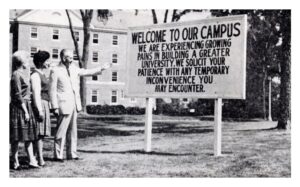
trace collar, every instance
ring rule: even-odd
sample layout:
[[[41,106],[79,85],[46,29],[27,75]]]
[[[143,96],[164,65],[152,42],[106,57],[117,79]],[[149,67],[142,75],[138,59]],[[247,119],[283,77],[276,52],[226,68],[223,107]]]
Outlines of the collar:
[[[44,72],[39,69],[36,68],[35,71],[43,75],[46,74]]]
[[[61,61],[60,60],[60,65],[66,68],[67,68],[65,64]],[[69,69],[71,67],[73,63],[70,63],[69,65]]]

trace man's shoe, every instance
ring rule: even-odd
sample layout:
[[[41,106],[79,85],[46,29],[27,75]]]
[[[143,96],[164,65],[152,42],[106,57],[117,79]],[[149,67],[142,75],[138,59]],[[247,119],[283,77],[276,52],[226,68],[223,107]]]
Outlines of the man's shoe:
[[[63,162],[65,161],[63,159],[55,158],[53,158],[53,161],[58,162],[64,163]]]
[[[67,158],[67,160],[74,160],[79,161],[77,160],[82,160],[84,159],[80,157],[76,157],[74,158]]]
[[[40,169],[39,165],[35,164],[29,164],[28,167],[30,169]]]

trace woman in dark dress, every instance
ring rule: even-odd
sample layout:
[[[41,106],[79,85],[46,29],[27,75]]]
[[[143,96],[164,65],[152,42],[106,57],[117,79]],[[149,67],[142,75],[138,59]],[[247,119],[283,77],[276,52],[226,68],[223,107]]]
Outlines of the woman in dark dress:
[[[29,75],[29,54],[24,51],[18,51],[13,54],[12,59],[13,70],[10,84],[11,88],[10,97],[11,95],[10,112],[10,138],[12,157],[13,165],[13,169],[19,169],[20,164],[18,158],[19,142],[25,142],[25,148],[28,156],[29,162],[29,167],[35,168],[39,167],[33,153],[33,146],[32,142],[37,139],[36,124],[31,105],[31,99]]]
[[[49,106],[50,107],[48,89],[49,91],[49,65],[48,61],[50,54],[46,51],[39,51],[34,54],[33,61],[36,67],[32,74],[30,79],[31,81],[33,104],[33,110],[36,118],[37,124],[37,128],[38,138],[35,144],[34,149],[37,154],[38,162],[39,166],[44,166],[45,162],[43,158],[43,138],[51,135],[50,111]]]

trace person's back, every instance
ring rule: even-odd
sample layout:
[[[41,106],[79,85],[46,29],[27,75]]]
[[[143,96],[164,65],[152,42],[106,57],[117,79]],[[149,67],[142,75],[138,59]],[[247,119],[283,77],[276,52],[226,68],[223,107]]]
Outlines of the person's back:
[[[21,102],[23,99],[30,100],[30,87],[29,80],[21,71],[17,70],[12,73],[12,74],[10,86],[11,86],[10,94],[11,98],[11,103],[16,105],[21,104]]]

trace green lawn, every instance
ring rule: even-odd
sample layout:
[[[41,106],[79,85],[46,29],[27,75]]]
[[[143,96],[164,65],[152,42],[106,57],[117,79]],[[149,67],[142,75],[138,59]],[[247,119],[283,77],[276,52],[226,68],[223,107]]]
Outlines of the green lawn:
[[[51,161],[53,154],[53,140],[49,139],[45,141],[45,147],[46,167],[39,169],[24,169],[20,171],[14,171],[10,170],[10,177],[291,177],[291,142],[290,131],[280,131],[271,129],[276,126],[276,122],[257,121],[245,122],[223,122],[222,157],[213,157],[213,121],[204,121],[194,117],[176,117],[154,116],[152,143],[152,153],[144,153],[143,116],[107,116],[105,117],[89,117],[79,118],[78,123],[79,123],[78,130],[79,135],[78,146],[78,151],[83,160],[77,161],[66,161],[63,163],[59,163]],[[20,155],[22,163],[24,162],[24,151],[22,148]]]

